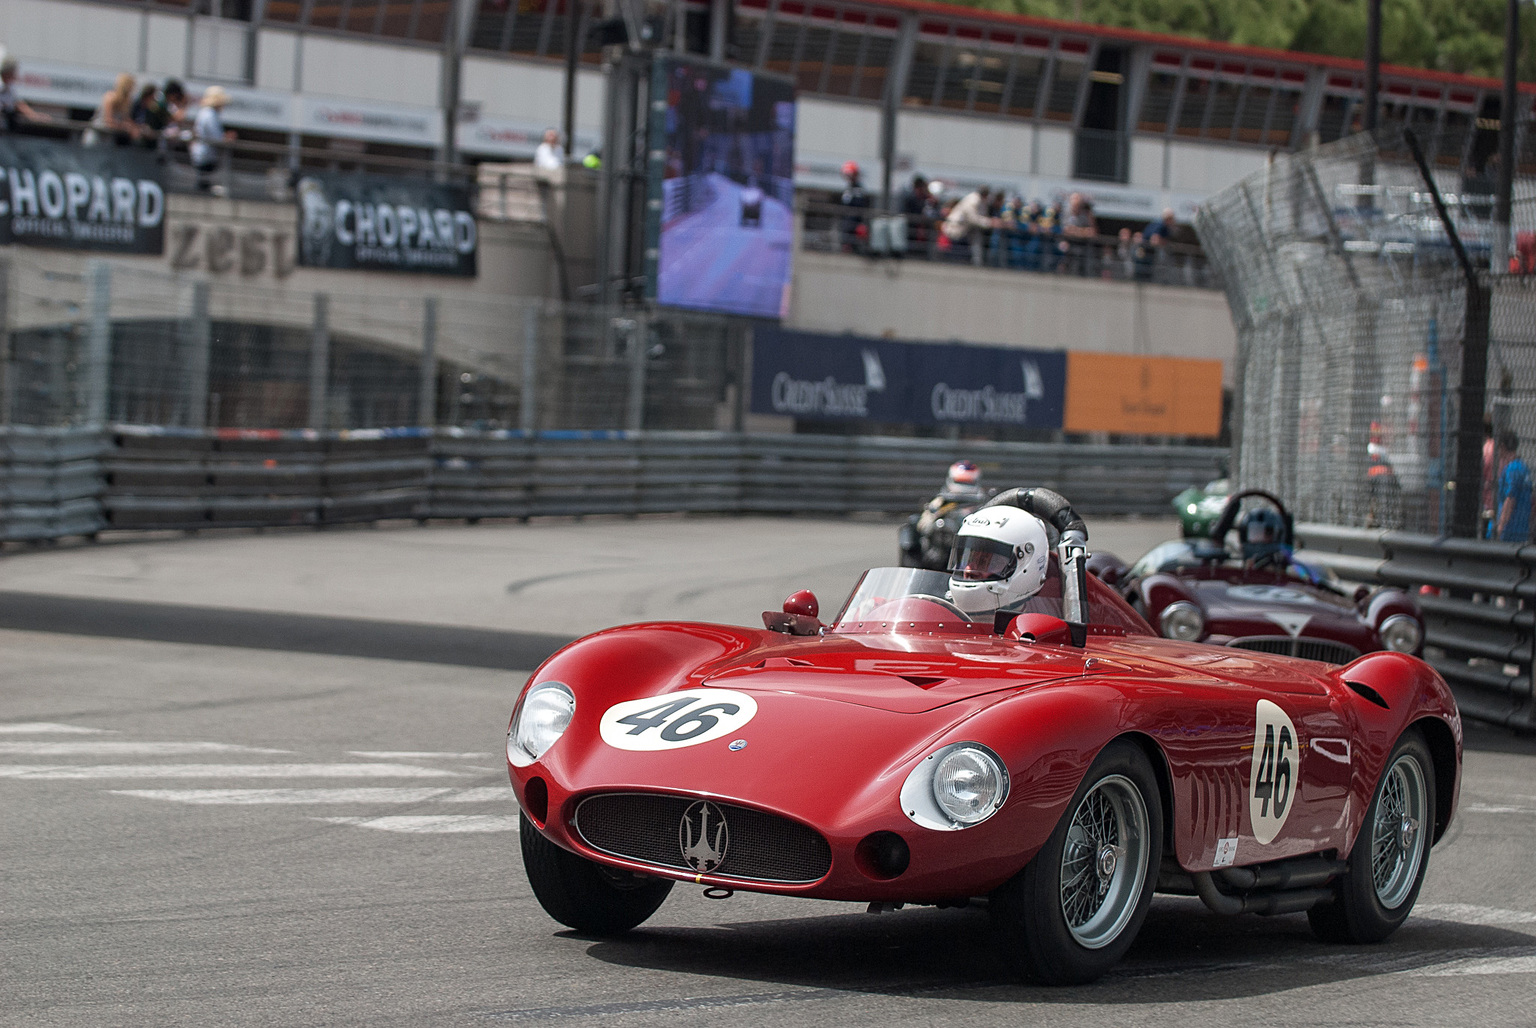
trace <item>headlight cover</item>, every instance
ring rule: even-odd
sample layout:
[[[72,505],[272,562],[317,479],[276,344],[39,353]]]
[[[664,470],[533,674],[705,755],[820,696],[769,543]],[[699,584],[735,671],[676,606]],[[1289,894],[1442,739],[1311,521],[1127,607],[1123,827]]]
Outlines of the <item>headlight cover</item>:
[[[1422,629],[1416,618],[1406,614],[1398,614],[1388,617],[1383,623],[1380,630],[1381,640],[1387,649],[1399,652],[1412,653],[1418,648],[1422,640]]]
[[[1163,610],[1159,618],[1159,628],[1164,637],[1180,641],[1196,642],[1204,635],[1205,623],[1204,615],[1196,605],[1188,601],[1181,600],[1171,604]]]
[[[533,686],[524,696],[508,733],[507,756],[512,766],[523,767],[535,762],[558,740],[568,727],[574,714],[575,704],[574,694],[565,684],[555,681],[546,681]]]
[[[1009,792],[1009,778],[1002,760],[987,747],[975,742],[961,742],[945,746],[928,755],[908,776],[901,790],[902,809],[908,818],[921,827],[943,831],[961,830],[983,822],[1001,808]]]

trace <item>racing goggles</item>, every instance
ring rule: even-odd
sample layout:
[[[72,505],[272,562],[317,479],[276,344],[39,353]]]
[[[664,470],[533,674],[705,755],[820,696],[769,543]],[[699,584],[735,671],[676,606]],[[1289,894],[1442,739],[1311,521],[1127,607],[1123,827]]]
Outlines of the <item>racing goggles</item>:
[[[950,574],[953,579],[971,582],[1002,581],[1011,578],[1017,568],[1017,559],[1015,547],[1004,542],[973,536],[963,536],[958,538],[949,563]]]

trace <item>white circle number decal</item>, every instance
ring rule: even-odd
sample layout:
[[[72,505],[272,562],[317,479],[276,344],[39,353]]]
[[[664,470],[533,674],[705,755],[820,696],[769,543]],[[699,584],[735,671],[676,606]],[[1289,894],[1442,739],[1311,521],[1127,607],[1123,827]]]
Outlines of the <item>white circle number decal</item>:
[[[1275,603],[1312,603],[1312,598],[1305,593],[1289,587],[1261,585],[1240,585],[1228,589],[1227,593],[1230,597],[1258,602]]]
[[[600,732],[603,741],[616,748],[634,751],[654,751],[698,745],[734,733],[750,721],[757,712],[757,704],[751,696],[730,690],[704,688],[622,702],[610,707],[601,717]]]
[[[1256,842],[1267,845],[1279,834],[1293,805],[1294,794],[1297,787],[1296,773],[1297,737],[1294,725],[1281,707],[1267,700],[1258,700],[1256,710],[1256,724],[1250,780],[1250,815]]]

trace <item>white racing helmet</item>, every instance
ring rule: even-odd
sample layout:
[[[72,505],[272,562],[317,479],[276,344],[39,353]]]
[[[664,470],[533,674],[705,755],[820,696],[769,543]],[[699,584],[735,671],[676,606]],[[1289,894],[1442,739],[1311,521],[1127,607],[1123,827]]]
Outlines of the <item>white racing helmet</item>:
[[[949,599],[967,615],[982,615],[1007,608],[1032,596],[1043,587],[1049,562],[1049,539],[1044,521],[1016,507],[999,505],[979,509],[965,518],[957,534],[949,568],[950,576]]]

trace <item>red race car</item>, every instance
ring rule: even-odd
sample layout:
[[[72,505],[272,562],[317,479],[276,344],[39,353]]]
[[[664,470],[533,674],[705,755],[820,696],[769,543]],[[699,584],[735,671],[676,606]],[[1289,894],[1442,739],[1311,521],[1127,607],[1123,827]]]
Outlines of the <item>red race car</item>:
[[[1145,619],[1167,637],[1301,657],[1344,665],[1362,654],[1384,649],[1420,655],[1424,636],[1422,614],[1411,596],[1396,587],[1346,589],[1324,573],[1291,557],[1295,528],[1290,514],[1275,496],[1261,490],[1246,490],[1230,496],[1209,537],[1186,538],[1159,544],[1128,568],[1110,553],[1090,557],[1090,571],[1115,587]],[[1228,546],[1225,537],[1235,528],[1238,538],[1236,549]]]
[[[1392,933],[1414,906],[1432,845],[1449,827],[1460,785],[1461,722],[1449,689],[1432,668],[1406,653],[1374,652],[1340,668],[1274,655],[1158,638],[1112,589],[1086,574],[1086,528],[1060,495],[1039,489],[1005,491],[964,520],[949,573],[902,567],[867,571],[832,624],[822,624],[814,596],[800,592],[764,617],[766,629],[667,622],[613,628],[570,644],[533,673],[516,703],[506,740],[510,777],[522,809],[521,849],[533,892],[552,918],[585,934],[620,934],[646,921],[680,880],[722,897],[736,890],[869,903],[874,911],[906,904],[963,905],[985,897],[1018,972],[1042,983],[1086,983],[1110,969],[1133,943],[1155,891],[1198,896],[1221,914],[1307,912],[1316,934],[1329,941],[1374,942]]]

